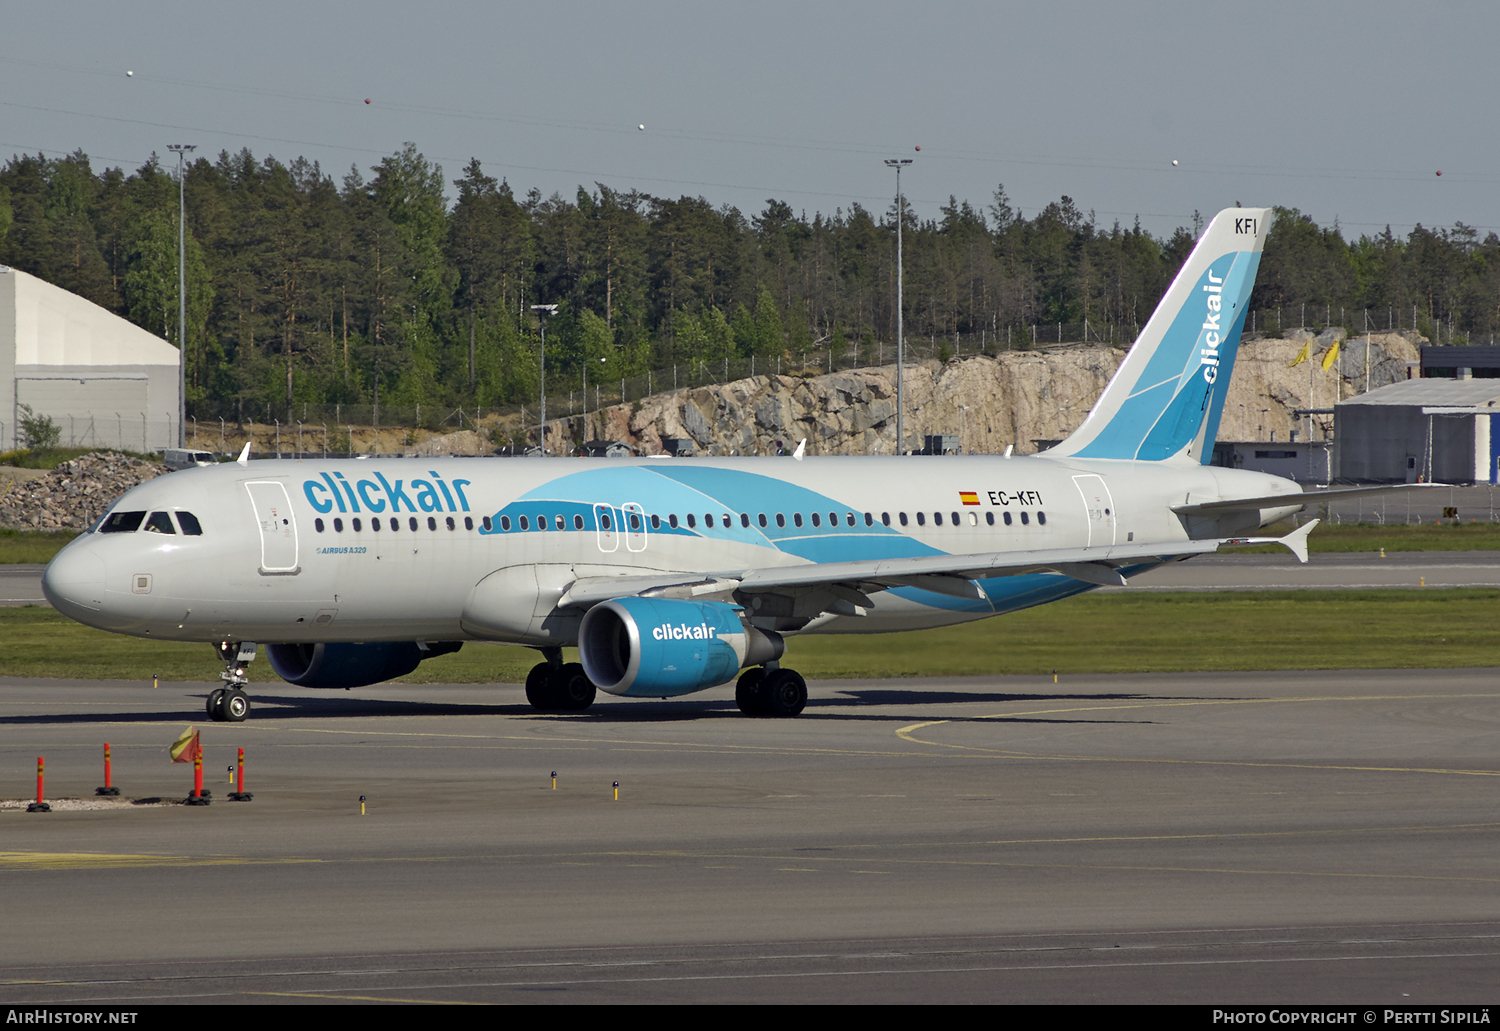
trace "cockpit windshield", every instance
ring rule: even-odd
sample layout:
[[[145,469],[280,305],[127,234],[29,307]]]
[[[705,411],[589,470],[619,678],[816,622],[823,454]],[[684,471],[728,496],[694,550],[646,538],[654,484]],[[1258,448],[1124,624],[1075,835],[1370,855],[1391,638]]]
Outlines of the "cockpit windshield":
[[[146,515],[145,511],[116,511],[108,515],[98,530],[102,533],[122,533],[135,532],[140,526]]]
[[[176,535],[176,531],[169,513],[160,511],[151,513],[144,528],[148,532]]]

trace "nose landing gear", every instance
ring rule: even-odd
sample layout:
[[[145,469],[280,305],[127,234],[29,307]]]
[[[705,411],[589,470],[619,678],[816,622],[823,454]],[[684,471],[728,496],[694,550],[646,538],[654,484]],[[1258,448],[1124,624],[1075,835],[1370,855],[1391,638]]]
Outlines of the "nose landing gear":
[[[245,720],[250,712],[250,702],[243,688],[248,682],[245,666],[255,658],[256,646],[254,642],[221,642],[217,647],[218,655],[227,668],[219,675],[226,687],[214,689],[208,696],[206,706],[208,717],[219,722],[240,722]]]

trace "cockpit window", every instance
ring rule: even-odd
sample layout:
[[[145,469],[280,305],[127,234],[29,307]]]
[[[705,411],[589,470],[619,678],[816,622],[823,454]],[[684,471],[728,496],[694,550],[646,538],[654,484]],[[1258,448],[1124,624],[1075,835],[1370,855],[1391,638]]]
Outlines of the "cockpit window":
[[[100,533],[114,533],[135,532],[140,526],[147,513],[143,511],[121,512],[117,511],[109,515],[100,528]]]
[[[189,512],[183,511],[177,512],[177,518],[184,535],[202,535],[202,527],[195,515]]]
[[[144,529],[148,532],[175,535],[176,531],[168,512],[152,512],[146,522]]]

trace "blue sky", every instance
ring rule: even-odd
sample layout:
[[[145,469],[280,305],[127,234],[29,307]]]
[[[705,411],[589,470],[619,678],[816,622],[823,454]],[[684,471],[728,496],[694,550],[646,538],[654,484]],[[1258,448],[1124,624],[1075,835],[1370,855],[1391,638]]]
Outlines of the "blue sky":
[[[100,165],[137,166],[170,143],[316,160],[337,178],[413,142],[452,178],[472,156],[515,188],[571,196],[580,184],[705,197],[755,214],[773,196],[810,215],[855,203],[883,210],[895,188],[884,157],[914,158],[902,182],[921,217],[935,217],[950,194],[983,207],[999,182],[1026,215],[1066,193],[1105,224],[1135,218],[1157,235],[1234,203],[1296,206],[1325,225],[1338,219],[1348,235],[1464,222],[1500,232],[1500,137],[1493,131],[1500,5],[1473,3],[1048,3],[586,3],[293,3],[265,0],[252,5],[69,2],[10,6],[0,56],[0,154],[85,151]]]

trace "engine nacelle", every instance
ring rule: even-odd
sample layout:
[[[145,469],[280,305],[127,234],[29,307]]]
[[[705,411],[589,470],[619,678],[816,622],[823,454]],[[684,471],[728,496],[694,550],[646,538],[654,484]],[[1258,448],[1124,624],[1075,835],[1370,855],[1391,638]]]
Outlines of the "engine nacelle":
[[[287,682],[304,687],[337,689],[364,686],[397,678],[413,671],[423,659],[456,651],[461,647],[461,642],[384,642],[363,644],[348,643],[274,644],[267,646],[267,655],[273,670]]]
[[[775,660],[785,651],[781,636],[746,625],[739,607],[722,603],[648,598],[623,598],[596,605],[583,618],[579,639],[580,659],[589,678],[599,689],[615,695],[658,697],[682,695],[727,682],[745,665]]]

